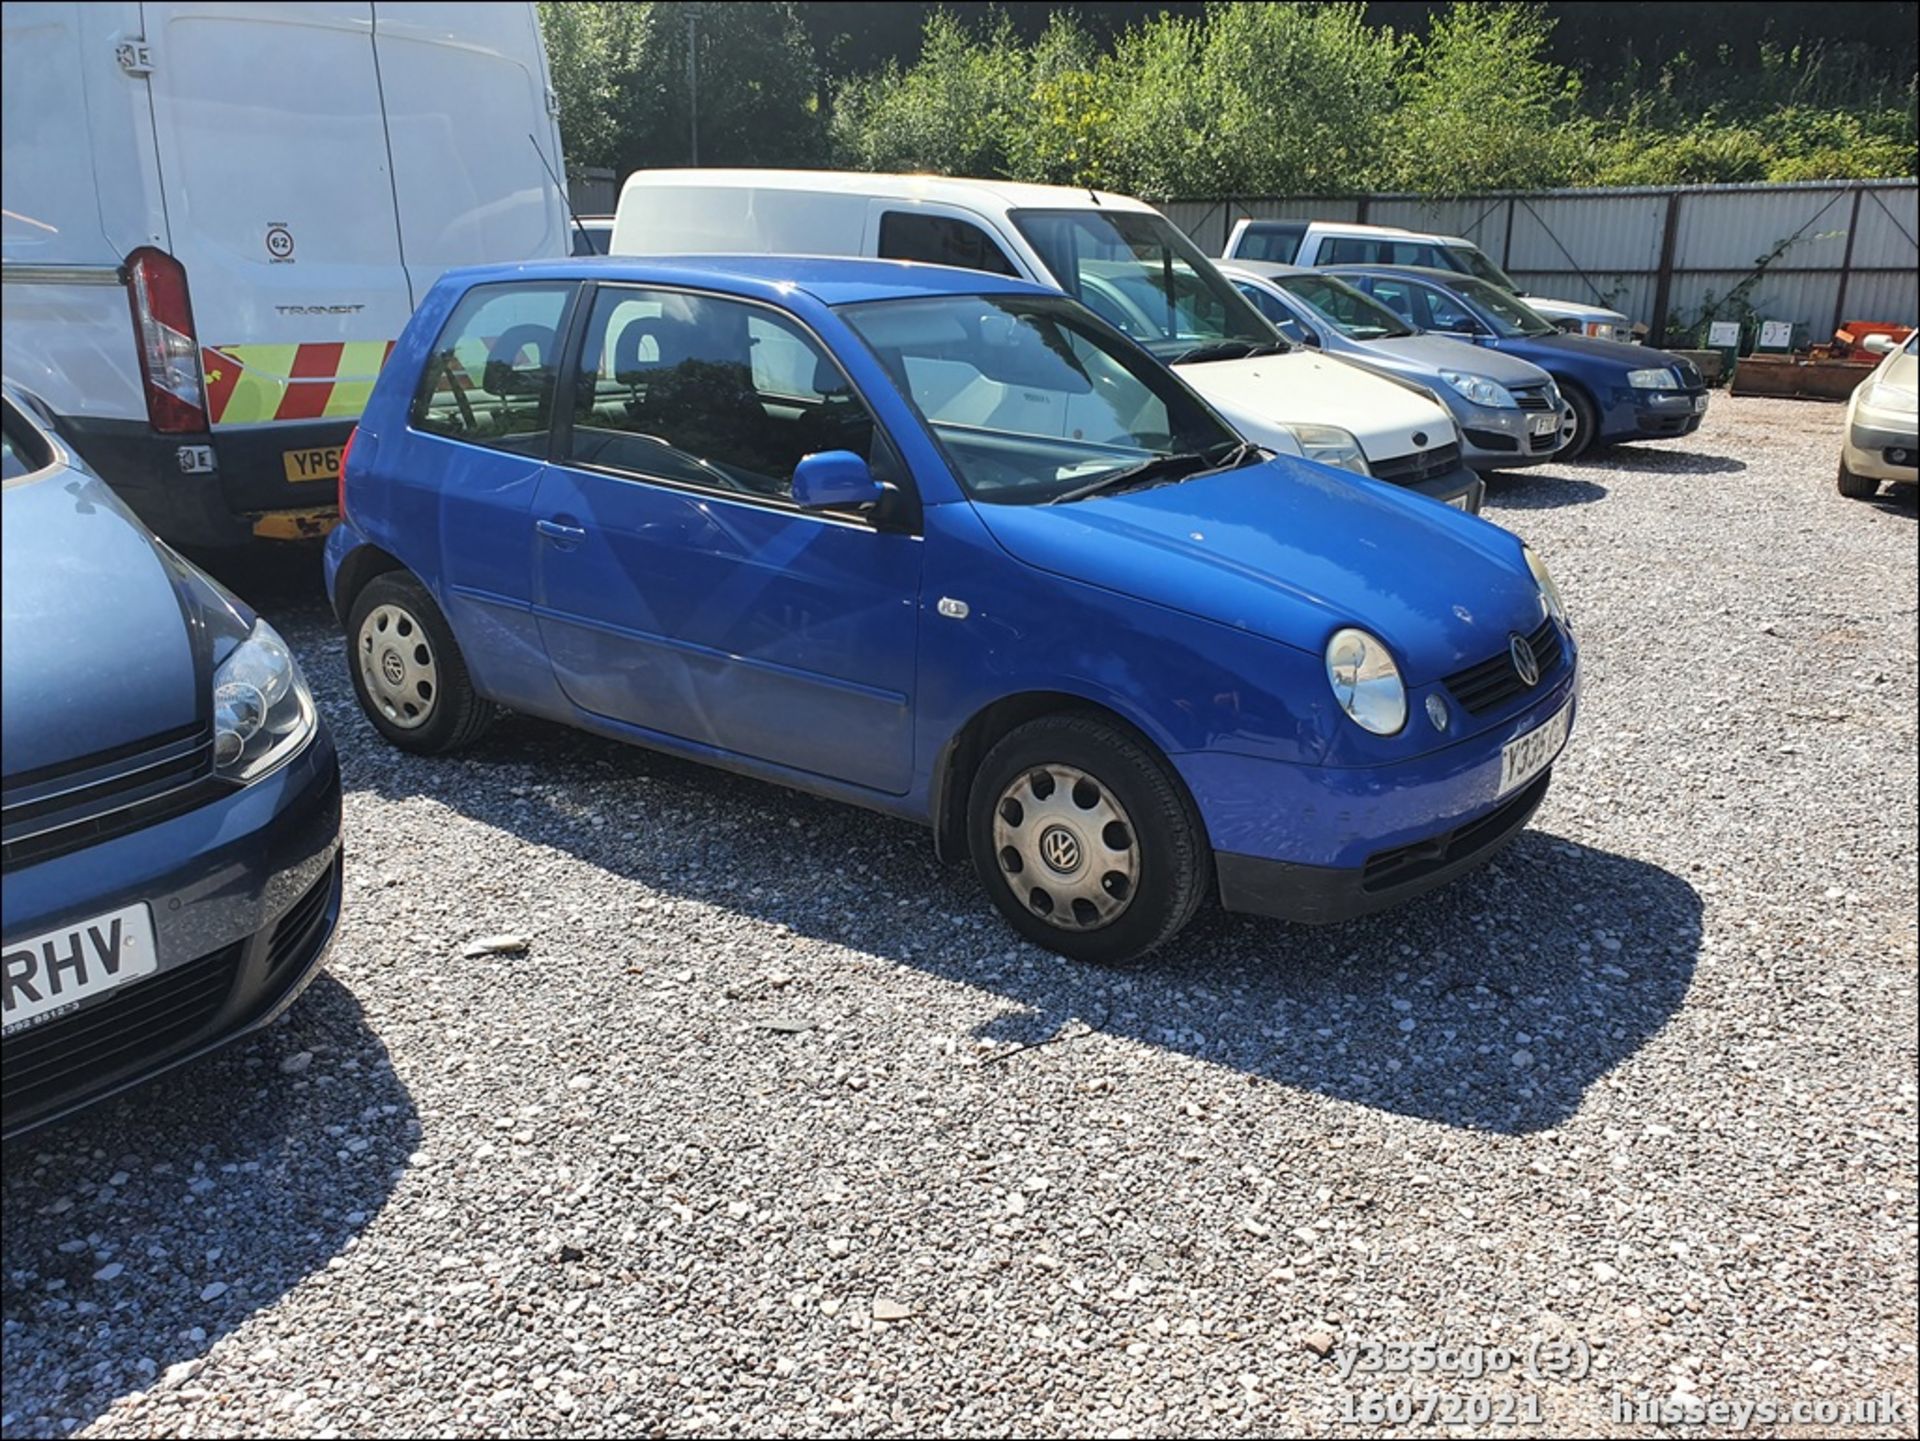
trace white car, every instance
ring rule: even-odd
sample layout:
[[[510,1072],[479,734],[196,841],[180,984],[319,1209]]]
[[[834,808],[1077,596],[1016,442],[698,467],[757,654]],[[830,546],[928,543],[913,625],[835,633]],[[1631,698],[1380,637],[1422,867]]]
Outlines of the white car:
[[[1884,337],[1869,337],[1865,344],[1870,349],[1887,348],[1885,357],[1872,373],[1856,387],[1848,403],[1845,434],[1837,478],[1838,491],[1844,496],[1863,499],[1874,497],[1883,481],[1915,483],[1920,477],[1920,397],[1917,393],[1920,365],[1916,355],[1920,334],[1917,330],[1896,346]]]
[[[1526,300],[1528,307],[1565,332],[1624,342],[1634,341],[1628,316],[1610,308],[1530,295],[1470,240],[1391,227],[1341,222],[1241,219],[1232,230],[1222,258],[1317,266],[1351,264],[1421,266],[1469,274]]]
[[[635,172],[624,182],[610,251],[616,255],[771,254],[863,256],[947,265],[1017,276],[1067,292],[1168,364],[1248,439],[1276,452],[1302,456],[1407,487],[1459,508],[1478,511],[1485,486],[1463,462],[1460,435],[1448,411],[1429,391],[1290,346],[1180,230],[1152,207],[1128,197],[1083,189],[942,177],[806,171],[683,169]]]
[[[413,305],[449,266],[567,256],[571,241],[558,130],[534,5],[114,3],[8,3],[3,8],[4,372],[53,411],[63,436],[153,529],[172,543],[209,548],[322,531],[333,513],[341,450]]]

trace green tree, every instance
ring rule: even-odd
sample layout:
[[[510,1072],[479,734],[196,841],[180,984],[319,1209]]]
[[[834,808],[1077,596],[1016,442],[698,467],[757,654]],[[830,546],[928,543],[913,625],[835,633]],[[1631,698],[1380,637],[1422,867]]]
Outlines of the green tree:
[[[1566,184],[1571,164],[1583,148],[1582,128],[1574,114],[1579,95],[1578,78],[1547,56],[1552,24],[1541,5],[1454,4],[1434,21],[1402,83],[1405,102],[1393,119],[1398,179],[1409,188],[1439,194]]]
[[[812,165],[822,159],[824,135],[813,50],[792,0],[763,3],[601,3],[597,0],[544,0],[539,9],[569,163],[626,169],[690,163],[694,112],[688,77],[688,43],[697,59],[699,160],[703,165]]]
[[[830,128],[834,157],[853,168],[884,171],[928,170],[950,175],[1005,176],[1008,172],[1011,128],[1027,102],[1030,58],[1004,15],[977,37],[947,12],[935,11],[925,21],[920,58],[906,70],[891,63],[874,73],[845,83],[835,95]]]

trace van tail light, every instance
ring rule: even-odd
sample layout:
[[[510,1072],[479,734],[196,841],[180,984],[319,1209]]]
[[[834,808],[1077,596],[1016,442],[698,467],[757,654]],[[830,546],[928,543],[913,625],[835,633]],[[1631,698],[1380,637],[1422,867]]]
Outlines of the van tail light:
[[[341,519],[345,520],[347,516],[346,493],[348,466],[354,442],[357,437],[359,428],[356,424],[349,434],[341,453],[337,480],[336,497],[337,510]]]
[[[202,432],[208,429],[198,343],[194,330],[184,269],[175,258],[155,248],[143,247],[129,254],[126,265],[136,343],[139,352],[149,419],[154,429],[164,433]]]

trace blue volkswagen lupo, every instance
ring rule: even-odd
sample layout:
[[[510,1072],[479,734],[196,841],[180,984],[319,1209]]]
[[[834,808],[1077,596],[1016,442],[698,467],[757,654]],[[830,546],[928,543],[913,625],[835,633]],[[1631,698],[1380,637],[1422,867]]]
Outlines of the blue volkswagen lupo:
[[[969,856],[1002,914],[1028,938],[1078,959],[1125,963],[1175,935],[1210,890],[1229,908],[1311,921],[1338,920],[1402,900],[1478,864],[1527,821],[1569,732],[1578,689],[1575,642],[1547,571],[1511,533],[1400,489],[1254,449],[1152,357],[1072,300],[1026,283],[963,270],[861,259],[577,260],[450,272],[426,297],[380,377],[343,466],[342,522],[328,541],[328,588],[348,634],[351,681],[374,727],[402,749],[440,753],[474,740],[499,705],[929,823],[942,856]]]

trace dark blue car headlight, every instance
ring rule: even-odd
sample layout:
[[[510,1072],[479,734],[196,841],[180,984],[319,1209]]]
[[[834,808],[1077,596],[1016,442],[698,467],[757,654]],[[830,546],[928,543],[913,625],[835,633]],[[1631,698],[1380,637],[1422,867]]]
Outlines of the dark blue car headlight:
[[[213,686],[216,774],[240,785],[259,779],[298,751],[315,731],[316,717],[311,696],[297,662],[279,634],[265,620],[256,620],[249,634],[232,649],[215,671]]]

